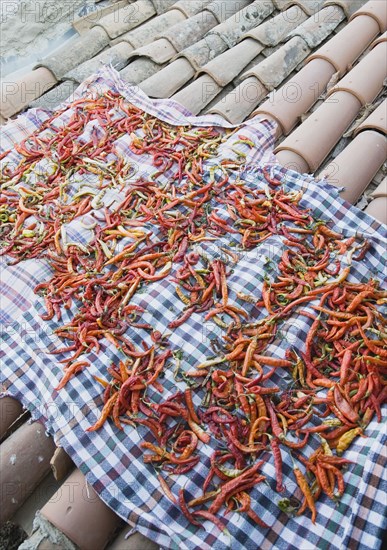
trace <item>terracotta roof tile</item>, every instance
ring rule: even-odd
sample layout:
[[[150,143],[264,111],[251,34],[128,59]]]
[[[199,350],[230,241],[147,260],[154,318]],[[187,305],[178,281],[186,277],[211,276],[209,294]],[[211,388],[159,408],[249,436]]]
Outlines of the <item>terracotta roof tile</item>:
[[[387,14],[386,3],[382,0],[372,0],[368,2],[351,16],[351,20],[357,17],[361,16],[366,15],[374,19],[378,23],[381,34],[387,30]]]
[[[218,114],[222,116],[231,123],[236,124],[240,123],[251,114],[257,104],[267,95],[268,89],[259,81],[255,77],[251,77],[244,80],[233,90],[229,92],[226,96],[222,98],[214,105],[208,109],[208,112]]]
[[[359,100],[362,105],[372,102],[379,93],[383,86],[383,82],[386,77],[387,69],[387,42],[381,42],[376,45],[364,59],[360,62],[335,86],[327,93],[330,96],[338,91],[344,91],[353,94]]]
[[[227,3],[223,0],[214,0],[207,5],[205,9],[213,14],[217,19],[219,23],[225,21],[237,12],[248,6],[251,2],[251,0],[227,0]],[[268,0],[269,3],[272,0]]]
[[[160,65],[165,63],[171,59],[176,55],[177,51],[171,43],[170,41],[165,38],[160,38],[147,45],[132,51],[129,55],[129,59],[132,57],[148,57],[156,63]]]
[[[74,68],[79,64],[93,57],[105,48],[109,43],[109,38],[103,27],[95,26],[76,39],[66,43],[53,54],[46,57],[34,67],[44,67],[50,70],[55,76],[57,80],[61,80],[67,72]]]
[[[183,14],[185,14],[187,18],[195,15],[204,10],[206,6],[212,2],[212,0],[179,0],[173,4],[173,9],[177,9],[181,10]]]
[[[319,176],[327,178],[328,182],[339,187],[346,187],[341,196],[353,204],[357,201],[380,168],[386,159],[387,155],[387,141],[386,137],[379,133],[371,130],[367,130],[359,134],[325,169],[320,172]]]
[[[119,1],[104,5],[98,9],[81,17],[76,18],[73,22],[72,25],[77,31],[80,35],[84,33],[93,26],[99,22],[101,18],[111,13],[117,12],[121,8],[128,5],[128,0],[119,0]]]
[[[164,30],[158,36],[158,38],[166,38],[173,46],[178,53],[180,51],[201,39],[208,32],[217,25],[217,20],[211,12],[207,11],[203,11],[178,24]]]
[[[332,65],[340,74],[340,76],[344,75],[355,59],[356,60],[378,34],[378,25],[376,21],[367,15],[363,15],[354,19],[339,33],[317,51],[310,56],[309,60],[320,58],[329,61]]]
[[[205,73],[212,77],[215,82],[220,86],[225,86],[233,80],[244,68],[252,60],[265,48],[253,39],[247,39],[234,47],[226,51],[202,67],[198,73],[201,74]]]
[[[50,472],[50,461],[55,449],[54,441],[45,435],[45,427],[41,424],[36,422],[31,424],[25,423],[21,426],[2,443],[0,448],[1,470],[1,485],[10,489],[0,491],[0,523],[6,521],[11,518],[42,480]]]
[[[130,3],[101,18],[97,25],[104,29],[110,38],[113,39],[122,34],[136,27],[157,13],[151,0],[136,0],[136,2]]]
[[[195,72],[190,63],[184,58],[179,58],[156,74],[141,82],[141,89],[146,93],[152,97],[158,98],[169,97],[194,76]],[[127,68],[130,69],[131,65]]]
[[[11,79],[3,79],[1,83],[0,115],[6,120],[17,113],[31,102],[45,93],[57,83],[57,80],[52,72],[48,68],[40,67],[26,73],[22,78],[15,81]]]
[[[379,197],[379,198],[372,200],[365,210],[365,212],[376,219],[382,223],[387,224],[387,197]]]
[[[321,44],[335,29],[345,17],[343,10],[337,6],[329,6],[324,8],[318,13],[318,17],[313,16],[308,19],[289,34],[290,37],[297,36],[301,37],[307,44],[311,50],[312,50]]]
[[[387,134],[387,99],[383,100],[379,106],[371,113],[369,117],[365,120],[357,127],[355,131],[355,135],[359,134],[358,133],[368,129],[373,129],[385,134]]]
[[[244,31],[251,29],[257,26],[273,12],[272,4],[266,0],[256,0],[238,12],[237,17],[230,17],[225,21],[212,29],[211,33],[219,35],[226,43],[229,48],[231,48],[237,43]]]
[[[376,189],[371,193],[371,197],[376,198],[383,197],[387,197],[387,177],[385,177]]]
[[[275,46],[285,38],[289,32],[290,32],[307,19],[307,16],[303,10],[298,6],[293,6],[277,15],[276,16],[246,33],[242,36],[241,40],[244,40],[247,36],[253,38],[265,46]]]
[[[310,52],[307,44],[303,38],[296,36],[288,41],[275,52],[266,59],[245,73],[242,78],[254,76],[270,91],[274,89],[285,80],[301,61],[305,59]]]
[[[305,12],[309,16],[316,12],[320,10],[324,3],[324,0],[273,0],[273,2],[277,8],[282,11],[294,5],[300,6]]]
[[[135,59],[126,67],[119,72],[123,80],[129,83],[137,84],[145,80],[160,70],[160,66],[156,63],[150,59],[145,57],[140,57],[142,58]]]
[[[0,439],[2,439],[6,433],[15,421],[22,413],[22,406],[17,400],[12,398],[8,396],[4,396],[0,401]]]
[[[166,28],[171,27],[186,20],[186,16],[179,10],[172,9],[153,18],[139,26],[120,36],[114,41],[115,43],[125,41],[129,43],[134,49],[150,43]]]
[[[341,7],[345,13],[345,14],[348,19],[359,9],[365,4],[366,0],[325,0],[324,5],[325,6],[335,5]]]
[[[29,105],[32,107],[37,107],[50,110],[55,109],[56,106],[62,102],[68,99],[74,91],[78,85],[78,83],[71,80],[65,80],[57,86],[30,103]]]
[[[67,479],[57,493],[41,510],[42,516],[67,536],[73,542],[83,550],[103,550],[108,542],[122,525],[122,520],[100,500],[92,487],[87,482],[80,470],[76,469]]]
[[[159,15],[164,13],[172,7],[176,0],[151,0],[153,4],[157,14]]]
[[[109,48],[108,48],[96,56],[82,63],[71,70],[65,75],[65,78],[74,80],[75,82],[80,83],[92,74],[100,69],[103,64],[110,64],[118,70],[124,67],[128,62],[128,58],[133,48],[126,42],[121,42]]]

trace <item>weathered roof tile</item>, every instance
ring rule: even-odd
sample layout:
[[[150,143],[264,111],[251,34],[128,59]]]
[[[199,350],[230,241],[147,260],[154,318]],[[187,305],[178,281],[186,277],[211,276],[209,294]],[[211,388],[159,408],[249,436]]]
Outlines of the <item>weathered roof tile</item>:
[[[245,31],[256,27],[274,11],[272,4],[266,0],[255,0],[254,2],[242,10],[238,12],[237,17],[231,17],[213,29],[211,33],[219,35],[226,43],[229,48],[232,48],[237,42]]]
[[[45,93],[57,83],[57,80],[51,71],[44,67],[40,67],[27,73],[19,80],[15,81],[11,79],[3,79],[1,83],[0,114],[6,120],[17,113],[31,102]]]
[[[89,29],[96,24],[105,16],[111,13],[117,12],[121,8],[128,4],[128,0],[121,0],[105,5],[101,8],[100,8],[81,17],[77,18],[73,21],[72,26],[76,29],[79,34],[83,34]]]
[[[303,10],[298,6],[294,6],[272,18],[262,24],[251,30],[242,36],[241,40],[249,37],[253,38],[266,46],[275,46],[285,38],[288,34],[291,31],[307,19],[307,16]]]
[[[144,23],[138,27],[118,37],[115,42],[125,41],[132,45],[133,48],[137,48],[143,46],[152,42],[164,29],[185,21],[185,16],[181,11],[172,9]]]
[[[61,80],[67,72],[74,68],[81,63],[88,60],[96,55],[108,45],[109,39],[103,28],[96,26],[87,31],[87,32],[74,40],[67,42],[53,54],[46,57],[34,67],[44,67],[50,70],[55,76],[57,80]]]
[[[179,57],[185,57],[197,71],[204,65],[227,49],[225,42],[217,34],[209,34],[203,39],[180,52]]]
[[[227,0],[227,3],[223,0],[214,0],[209,4],[207,5],[205,9],[213,14],[217,19],[219,23],[224,21],[231,17],[232,15],[246,7],[252,0]],[[270,3],[271,0],[266,0]]]
[[[151,0],[153,4],[157,14],[159,15],[164,13],[172,7],[176,0]]]
[[[185,87],[172,97],[174,99],[183,105],[194,114],[198,114],[214,97],[216,97],[221,90],[221,88],[208,74],[203,74],[198,79],[191,83],[189,87]]]
[[[235,89],[228,93],[226,97],[222,98],[207,111],[222,116],[231,123],[236,124],[240,123],[250,115],[256,106],[268,93],[268,90],[254,75],[242,81]]]
[[[161,64],[165,63],[171,59],[176,55],[177,51],[172,45],[168,39],[164,38],[159,38],[149,44],[137,49],[132,51],[129,55],[129,58],[134,57],[142,57],[140,56],[148,57],[156,63]]]
[[[57,86],[49,91],[30,103],[31,107],[53,110],[59,106],[62,102],[68,99],[75,90],[79,84],[71,80],[65,80]]]
[[[364,5],[367,0],[325,0],[324,6],[336,5],[341,7],[345,13],[345,14],[348,19],[359,9]]]
[[[263,50],[264,46],[251,39],[247,39],[234,47],[226,51],[202,67],[198,74],[206,73],[212,77],[219,85],[223,87],[233,80],[244,68],[247,64],[259,54]]]
[[[307,43],[300,36],[295,36],[288,41],[269,57],[245,73],[241,78],[246,78],[254,76],[269,90],[273,90],[284,81],[284,80],[310,52]]]
[[[121,70],[128,62],[129,56],[133,48],[126,42],[121,42],[105,50],[96,56],[84,62],[68,72],[65,77],[74,81],[80,83],[102,67],[103,64],[110,64],[117,70]]]
[[[318,11],[323,6],[324,0],[272,0],[277,8],[282,11],[294,5],[300,6],[305,12],[309,16]]]
[[[136,27],[157,13],[151,0],[137,0],[135,2],[128,4],[101,18],[97,25],[103,28],[111,39],[113,39],[122,34]]]
[[[190,63],[184,58],[178,58],[173,63],[166,66],[163,70],[141,82],[141,89],[151,97],[158,98],[165,98],[169,97],[176,92],[188,81],[194,76],[195,72]]]
[[[318,17],[313,16],[308,19],[289,34],[290,37],[297,36],[303,38],[311,50],[315,48],[319,45],[329,36],[345,17],[343,10],[337,6],[329,6],[324,8],[318,13]]]
[[[199,13],[205,9],[207,5],[213,1],[211,0],[179,0],[173,4],[173,9],[181,10],[184,15],[188,18],[193,16]]]
[[[165,38],[171,43],[177,52],[178,52],[202,39],[205,34],[218,24],[214,15],[206,10],[184,21],[166,29],[158,35],[158,38]]]
[[[156,63],[150,59],[145,57],[141,57],[132,61],[129,65],[120,71],[120,75],[123,80],[129,83],[133,84],[137,84],[145,80],[160,70],[160,66]]]

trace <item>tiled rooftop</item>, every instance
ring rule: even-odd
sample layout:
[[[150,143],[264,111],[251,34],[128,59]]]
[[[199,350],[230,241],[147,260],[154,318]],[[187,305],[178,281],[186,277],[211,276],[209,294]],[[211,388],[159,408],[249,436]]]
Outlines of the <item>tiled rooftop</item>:
[[[4,122],[28,107],[54,108],[69,97],[78,84],[95,72],[102,64],[111,63],[126,82],[136,84],[152,98],[172,97],[196,114],[216,113],[235,125],[258,113],[275,120],[278,124],[276,153],[280,164],[326,178],[338,187],[345,187],[343,197],[354,204],[362,197],[361,206],[382,222],[387,223],[387,185],[385,166],[387,148],[386,99],[385,87],[387,56],[387,4],[385,0],[234,0],[124,0],[110,1],[104,0],[97,11],[75,21],[73,25],[79,36],[70,40],[17,81],[10,76],[3,80],[0,108],[0,122]],[[3,520],[13,519],[31,535],[33,514],[48,500],[35,522],[35,532],[29,540],[29,548],[72,548],[74,544],[85,550],[102,550],[120,529],[125,528],[108,548],[119,550],[132,549],[151,550],[156,546],[137,534],[125,539],[128,530],[108,508],[95,498],[80,473],[61,452],[54,455],[55,447],[39,425],[20,424],[21,407],[11,398],[0,399],[1,452],[4,463],[3,476],[15,485],[14,493],[2,491],[1,511]],[[46,499],[33,498],[44,483]],[[47,529],[47,519],[63,533]],[[61,498],[50,498],[56,487],[61,493]],[[66,484],[81,492],[63,491]],[[52,478],[50,460],[59,483]],[[12,465],[14,454],[19,459]]]

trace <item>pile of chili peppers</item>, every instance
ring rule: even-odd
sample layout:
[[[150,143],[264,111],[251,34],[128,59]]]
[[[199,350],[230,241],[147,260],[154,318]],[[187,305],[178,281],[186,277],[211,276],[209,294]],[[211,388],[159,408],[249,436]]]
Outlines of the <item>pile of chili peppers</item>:
[[[351,462],[341,456],[357,436],[365,437],[364,431],[375,414],[381,422],[381,407],[387,397],[385,372],[387,368],[386,323],[378,307],[386,303],[387,295],[373,279],[359,285],[348,281],[352,263],[364,260],[370,244],[355,238],[346,239],[299,204],[303,194],[287,192],[265,169],[255,190],[235,176],[253,142],[236,130],[235,159],[223,159],[204,182],[206,160],[216,157],[220,144],[231,135],[217,129],[171,126],[133,106],[116,93],[109,92],[97,98],[78,99],[71,105],[72,117],[64,124],[59,123],[62,112],[55,113],[39,130],[15,147],[21,158],[18,164],[7,163],[8,150],[2,156],[0,214],[2,252],[12,264],[28,258],[45,258],[52,269],[52,277],[34,288],[46,305],[45,320],[60,320],[64,309],[71,311],[72,320],[54,331],[67,344],[53,353],[63,355],[64,374],[57,390],[90,364],[84,355],[112,344],[122,355],[122,360],[107,369],[110,379],[95,376],[104,389],[102,415],[90,430],[99,430],[109,418],[120,431],[124,425],[148,427],[155,442],[143,442],[144,462],[158,468],[161,488],[196,527],[208,519],[224,532],[227,525],[218,517],[221,510],[243,513],[262,528],[268,528],[253,509],[250,491],[266,479],[261,467],[269,460],[275,465],[275,492],[284,493],[283,458],[288,453],[291,457],[298,498],[280,500],[281,510],[299,515],[309,509],[313,523],[316,517],[316,502],[322,493],[335,501],[345,492],[344,471]],[[141,321],[142,308],[131,301],[144,287],[168,277],[184,310],[167,327],[173,331],[197,312],[224,330],[213,356],[191,370],[185,370],[180,350],[172,350],[168,337]],[[239,257],[236,248],[224,247],[225,259],[209,259],[197,244],[232,235],[240,251],[253,250],[273,234],[282,239],[284,250],[274,278],[267,276],[254,294],[236,293],[237,304],[230,296],[228,278]],[[175,497],[163,474],[186,474],[198,464],[200,444],[211,444],[213,451],[202,494],[188,501],[182,488]],[[311,326],[302,349],[288,348],[284,357],[275,357],[268,349],[290,317],[305,316]],[[119,140],[130,134],[133,155],[150,154],[155,170],[150,178],[137,177],[132,161],[119,152]],[[162,375],[176,363],[175,379],[187,387],[162,400]],[[69,228],[75,220],[93,234],[86,244],[69,239]],[[150,338],[138,348],[125,334],[130,327],[147,330]],[[284,387],[273,383],[273,375],[288,372],[293,381]],[[122,199],[112,207],[103,201],[109,190],[120,192]],[[320,440],[317,449],[308,457],[302,453],[311,438]],[[95,179],[72,193],[76,181]],[[157,401],[148,396],[152,387]],[[202,405],[194,407],[198,395]]]

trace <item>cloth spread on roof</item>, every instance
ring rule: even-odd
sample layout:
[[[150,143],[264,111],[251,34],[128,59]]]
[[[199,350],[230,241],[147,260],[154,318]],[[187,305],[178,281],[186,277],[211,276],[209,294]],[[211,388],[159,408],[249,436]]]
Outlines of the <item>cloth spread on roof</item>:
[[[384,521],[385,481],[383,477],[384,432],[374,418],[365,429],[366,438],[357,438],[344,456],[353,462],[345,473],[345,492],[337,502],[324,495],[318,500],[316,524],[312,524],[310,516],[290,517],[279,509],[278,503],[288,497],[287,509],[293,505],[297,489],[290,452],[283,452],[284,491],[280,496],[275,490],[277,482],[272,454],[263,453],[262,473],[267,479],[251,490],[251,507],[270,528],[259,527],[247,516],[233,511],[222,518],[228,529],[221,533],[216,525],[206,521],[205,530],[194,527],[162,490],[157,472],[152,463],[144,464],[142,442],[156,443],[148,426],[124,426],[120,431],[109,419],[99,431],[87,431],[97,420],[102,410],[101,387],[93,375],[109,381],[109,367],[124,358],[123,351],[114,346],[121,333],[112,331],[108,340],[84,342],[91,347],[86,357],[90,365],[76,373],[59,392],[55,390],[63,376],[63,356],[51,353],[64,345],[54,330],[72,321],[82,304],[69,301],[60,321],[47,312],[47,301],[33,292],[36,286],[52,278],[52,257],[38,257],[39,243],[29,258],[10,266],[8,257],[1,258],[2,297],[0,319],[2,324],[1,381],[6,393],[21,401],[66,450],[102,498],[118,515],[136,525],[139,531],[165,548],[193,549],[260,548],[379,548]],[[185,127],[186,148],[198,136],[206,145],[206,153],[191,175],[197,182],[198,173],[204,186],[215,181],[221,186],[226,172],[231,193],[242,184],[245,188],[262,189],[263,203],[278,186],[269,187],[269,180],[280,183],[285,193],[301,198],[299,204],[317,219],[330,220],[332,228],[353,242],[367,238],[369,245],[363,261],[354,261],[345,253],[341,261],[350,263],[349,283],[362,283],[373,278],[385,284],[384,245],[387,231],[378,222],[341,200],[335,188],[275,165],[273,154],[274,130],[272,123],[255,117],[236,130],[217,116],[195,117],[171,100],[152,101],[136,88],[124,84],[113,69],[104,69],[83,83],[68,104],[50,122],[56,127],[77,126],[76,105],[81,105],[84,115],[90,97],[90,112],[102,96],[117,103],[117,123],[124,126],[109,155],[90,159],[90,151],[98,149],[107,137],[103,129],[107,121],[98,115],[89,117],[79,142],[63,141],[56,155],[80,154],[81,172],[74,166],[57,199],[66,202],[68,197],[93,195],[92,210],[86,209],[83,217],[66,223],[64,231],[54,224],[56,252],[86,248],[95,225],[111,222],[116,206],[124,204],[127,189],[139,182],[152,182],[156,189],[167,190],[171,178],[189,182],[174,163],[156,162],[148,150],[142,150],[141,134],[126,126],[129,105],[134,106],[141,123],[150,115],[172,126]],[[227,289],[231,319],[219,314],[205,319],[208,310],[197,308],[174,330],[168,330],[188,309],[176,290],[179,265],[186,243],[177,251],[176,265],[165,264],[141,289],[129,287],[123,303],[136,314],[125,328],[125,338],[139,350],[144,340],[151,346],[167,336],[172,353],[167,357],[165,375],[156,387],[149,384],[144,405],[163,400],[187,387],[185,374],[219,353],[219,344],[232,320],[238,323],[235,312],[246,311],[250,321],[265,318],[268,296],[260,307],[256,307],[266,286],[276,278],[284,249],[284,237],[264,226],[258,234],[247,229],[242,235],[235,230],[226,203],[217,202],[211,235],[202,235],[200,225],[192,228],[191,261],[202,267],[196,272],[196,288],[214,264],[227,269]],[[2,151],[12,150],[2,160],[2,167],[16,166],[22,157],[20,143],[52,116],[43,110],[31,110],[2,129]],[[308,302],[304,307],[310,315],[293,315],[281,324],[264,353],[269,357],[283,359],[287,349],[303,350],[311,324],[310,314],[315,313]],[[212,437],[208,444],[199,443],[198,454],[200,458],[186,474],[172,475],[161,471],[175,497],[184,486],[186,499],[199,497],[209,469],[210,458],[220,442]],[[115,254],[147,230],[150,244],[176,234],[176,222],[166,235],[159,236],[151,222],[121,230],[114,253],[111,240],[94,242],[106,253]],[[46,178],[53,174],[49,158],[44,158],[25,177],[23,184],[28,185],[29,178]],[[278,368],[269,380],[282,389],[295,387],[290,370]],[[170,222],[177,218],[183,223],[186,206],[177,202],[164,210]],[[320,445],[316,435],[307,442],[308,455]],[[114,179],[117,163],[128,168],[122,179]],[[35,201],[22,201],[27,220]],[[36,228],[32,224],[23,235],[28,240]],[[200,388],[193,398],[197,407],[203,394]],[[69,264],[70,272],[79,269],[75,262]],[[139,268],[149,275],[145,260]],[[104,180],[109,181],[109,188],[101,192]],[[137,195],[144,200],[145,186]],[[47,139],[47,130],[41,131],[41,139]],[[89,150],[87,161],[81,153]],[[50,212],[39,211],[50,219]],[[168,151],[173,161],[174,149]],[[176,363],[181,367],[176,376]]]

